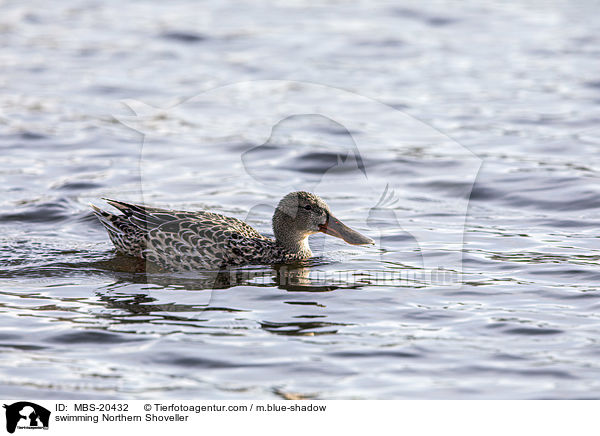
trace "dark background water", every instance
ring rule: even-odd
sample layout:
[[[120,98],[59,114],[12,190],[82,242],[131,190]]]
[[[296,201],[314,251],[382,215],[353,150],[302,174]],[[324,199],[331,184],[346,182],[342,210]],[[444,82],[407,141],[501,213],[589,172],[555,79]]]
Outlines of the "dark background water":
[[[0,256],[0,397],[91,398],[600,398],[599,265],[600,27],[598,2],[523,2],[517,6],[494,2],[266,2],[131,2],[74,0],[56,3],[5,1],[0,7],[0,221],[2,225]],[[378,242],[374,248],[350,247],[337,240],[314,237],[315,260],[283,270],[255,266],[236,277],[200,272],[192,277],[160,273],[148,274],[115,253],[87,204],[108,196],[182,209],[209,209],[246,219],[268,235],[273,205],[291,189],[311,189],[322,195],[340,217]],[[460,286],[447,286],[419,278],[432,261],[459,274]],[[296,113],[299,106],[313,110],[269,124],[264,117]],[[347,91],[382,102],[388,110],[377,109]],[[247,83],[213,93],[206,91],[241,81],[280,81]],[[389,278],[392,273],[414,274],[399,284]],[[387,185],[389,199],[380,199]]]

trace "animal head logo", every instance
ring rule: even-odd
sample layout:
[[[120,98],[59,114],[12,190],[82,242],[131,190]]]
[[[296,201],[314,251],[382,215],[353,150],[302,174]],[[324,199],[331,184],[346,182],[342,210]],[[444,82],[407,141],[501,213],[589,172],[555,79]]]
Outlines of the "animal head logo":
[[[51,412],[45,408],[34,403],[24,401],[20,402],[17,402],[10,405],[4,405],[6,417],[6,428],[9,433],[14,433],[17,428],[36,429],[47,429],[49,425],[49,421]]]

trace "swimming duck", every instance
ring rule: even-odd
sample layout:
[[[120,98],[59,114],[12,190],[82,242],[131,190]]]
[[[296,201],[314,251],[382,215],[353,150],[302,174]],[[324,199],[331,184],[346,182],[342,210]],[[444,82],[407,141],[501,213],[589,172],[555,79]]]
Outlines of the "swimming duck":
[[[265,237],[249,225],[239,219],[205,211],[188,212],[152,208],[120,201],[105,199],[123,214],[112,214],[91,205],[95,214],[106,229],[118,252],[147,260],[169,270],[213,269],[246,264],[265,264],[284,263],[306,259],[312,256],[307,236],[320,232],[340,238],[352,245],[374,244],[373,240],[349,228],[331,214],[329,207],[318,195],[302,191],[287,194],[279,203],[273,215],[272,224],[275,239]]]

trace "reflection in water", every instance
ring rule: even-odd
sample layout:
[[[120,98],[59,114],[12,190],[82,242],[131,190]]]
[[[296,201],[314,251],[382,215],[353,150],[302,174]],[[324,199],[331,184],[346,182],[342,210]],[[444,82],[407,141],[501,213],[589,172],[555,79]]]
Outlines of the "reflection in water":
[[[147,323],[157,325],[181,326],[187,330],[194,329],[204,330],[208,334],[227,334],[240,335],[239,329],[250,328],[247,322],[256,323],[264,330],[276,334],[306,336],[337,333],[337,330],[330,327],[347,324],[322,321],[302,321],[276,322],[256,320],[252,317],[246,319],[244,314],[250,311],[242,305],[238,307],[224,307],[219,304],[220,297],[214,293],[224,292],[228,288],[250,285],[254,288],[272,289],[274,283],[280,280],[278,288],[288,291],[318,293],[330,291],[337,288],[311,284],[308,268],[299,268],[284,272],[280,268],[269,272],[269,283],[257,283],[256,278],[265,279],[264,271],[260,274],[256,271],[252,274],[246,274],[240,271],[220,271],[213,277],[208,276],[199,279],[183,278],[170,279],[148,275],[148,284],[155,285],[149,289],[132,289],[131,281],[117,281],[96,292],[100,300],[110,311],[96,315],[119,325]],[[313,301],[289,301],[286,303],[299,306],[326,307]],[[190,304],[180,303],[180,291],[188,292],[195,291],[192,295],[200,295],[205,298],[186,297]],[[217,318],[222,317],[226,313],[231,314],[224,325],[216,326],[213,323],[216,313],[221,313]],[[295,315],[294,318],[323,318],[327,315],[316,315],[310,313]],[[207,288],[217,277],[220,288]],[[176,293],[176,302],[166,301],[171,293]],[[222,286],[227,283],[227,287]]]
[[[71,275],[79,277],[88,275],[94,277],[101,275],[117,278],[117,283],[155,284],[166,287],[175,286],[184,289],[197,291],[201,290],[222,289],[246,285],[264,287],[278,287],[289,291],[324,292],[344,287],[344,283],[329,284],[323,282],[323,276],[311,278],[311,269],[322,264],[317,258],[294,263],[276,265],[272,267],[254,266],[215,270],[202,270],[182,273],[166,271],[138,258],[118,254],[114,254],[101,260],[70,262],[50,262],[21,268],[16,267],[0,272],[0,277],[15,279],[20,277],[37,278],[65,277]],[[81,253],[81,258],[85,258],[85,253]],[[77,251],[71,254],[78,255]]]
[[[242,303],[238,305],[221,305],[219,293],[242,287],[267,290],[278,289],[299,295],[303,293],[320,294],[340,289],[356,289],[361,287],[353,283],[343,283],[329,284],[322,276],[310,277],[314,270],[327,265],[322,259],[311,259],[291,264],[276,265],[272,267],[256,266],[235,268],[217,271],[196,271],[192,273],[173,273],[149,266],[144,260],[118,254],[113,254],[101,260],[70,262],[51,262],[23,268],[15,267],[3,273],[13,278],[23,277],[40,279],[90,276],[98,280],[101,276],[115,280],[97,289],[96,294],[97,299],[93,301],[86,297],[76,299],[81,306],[73,309],[57,305],[25,306],[0,304],[6,308],[34,310],[31,316],[47,319],[54,318],[53,311],[71,311],[76,314],[71,320],[75,323],[122,333],[144,330],[143,324],[153,327],[150,331],[159,332],[166,328],[168,333],[178,326],[187,333],[202,333],[212,335],[230,335],[239,336],[245,330],[258,326],[265,331],[280,335],[310,336],[337,333],[334,327],[348,324],[318,320],[301,321],[297,318],[323,318],[328,315],[316,315],[310,311],[290,314],[291,321],[268,321],[246,316],[253,310]],[[285,303],[296,307],[323,308],[327,306],[316,301],[306,301],[301,297]],[[20,299],[50,299],[35,293],[13,294]],[[57,319],[64,319],[64,315],[57,315]],[[86,340],[95,340],[87,335]]]
[[[272,333],[282,335],[305,336],[310,336],[330,334],[335,334],[338,330],[331,327],[347,325],[347,324],[316,321],[310,322],[292,322],[278,323],[265,321],[260,323],[263,329]]]
[[[301,321],[297,318],[324,318],[328,315],[316,315],[310,311],[293,315],[296,319],[284,322],[255,319],[253,315],[247,316],[251,311],[240,302],[240,306],[220,306],[220,293],[232,288],[244,287],[271,289],[276,288],[299,295],[304,292],[313,294],[327,292],[342,288],[357,289],[356,285],[330,285],[323,283],[321,278],[313,280],[311,276],[311,268],[324,264],[319,260],[312,260],[286,265],[277,265],[271,268],[247,267],[217,271],[201,271],[183,274],[146,271],[147,265],[137,259],[115,254],[111,259],[86,263],[63,264],[50,264],[38,267],[37,272],[44,277],[51,277],[60,271],[80,269],[84,271],[94,271],[97,277],[100,271],[104,276],[117,278],[114,282],[104,285],[96,291],[97,301],[84,303],[96,307],[84,317],[78,317],[77,323],[95,325],[109,323],[103,327],[114,331],[126,333],[132,328],[141,329],[144,323],[154,328],[162,326],[171,329],[178,326],[188,333],[202,333],[212,335],[240,335],[242,331],[256,325],[268,332],[276,334],[306,336],[337,333],[334,327],[348,324],[321,320]],[[302,298],[285,303],[300,307],[325,308],[324,304],[314,301],[306,301]],[[30,294],[21,294],[22,298],[38,298]],[[99,302],[106,310],[98,310]],[[220,319],[220,326],[214,319]],[[47,313],[40,316],[48,317]]]

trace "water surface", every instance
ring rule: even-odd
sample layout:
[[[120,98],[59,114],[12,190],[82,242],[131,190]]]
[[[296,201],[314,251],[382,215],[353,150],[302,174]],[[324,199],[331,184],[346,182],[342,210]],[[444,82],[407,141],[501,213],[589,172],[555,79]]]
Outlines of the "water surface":
[[[0,396],[14,398],[285,398],[291,395],[320,399],[507,398],[596,398],[600,396],[599,190],[600,46],[597,2],[530,2],[509,7],[500,2],[420,3],[253,2],[133,2],[70,0],[48,10],[42,2],[5,2],[0,8],[0,61],[1,233],[0,262]],[[106,196],[179,209],[208,209],[245,219],[265,234],[270,234],[270,215],[279,198],[291,189],[311,189],[324,196],[338,217],[377,240],[375,248],[353,247],[331,238],[314,236],[315,259],[283,268],[255,266],[235,273],[149,274],[135,262],[117,255],[87,204]],[[275,107],[283,111],[292,95],[310,105],[360,117],[359,109],[342,100],[292,87],[249,88],[231,100],[183,100],[231,83],[272,79],[318,84],[373,98],[421,123],[438,139],[424,140],[420,130],[403,130],[394,125],[372,131],[382,121],[370,112],[362,114],[363,125],[352,127],[313,113],[282,120],[266,138],[248,115]],[[446,286],[419,279],[429,256],[442,262],[462,256],[460,286]],[[121,100],[173,110],[146,115],[136,131],[119,122],[133,113]],[[474,185],[464,176],[465,148],[482,161]],[[400,284],[388,278],[394,272],[415,273]],[[358,140],[364,172],[350,153]],[[459,226],[460,206],[469,201],[465,225]],[[391,197],[376,209],[388,184]]]

